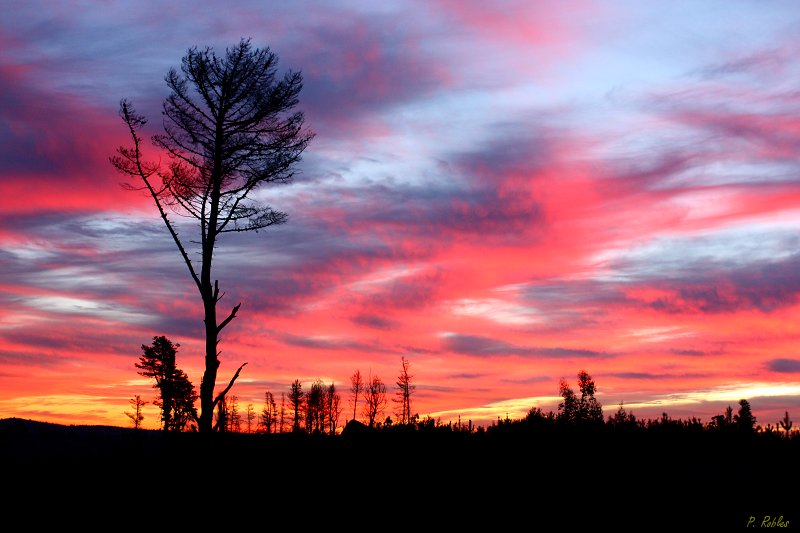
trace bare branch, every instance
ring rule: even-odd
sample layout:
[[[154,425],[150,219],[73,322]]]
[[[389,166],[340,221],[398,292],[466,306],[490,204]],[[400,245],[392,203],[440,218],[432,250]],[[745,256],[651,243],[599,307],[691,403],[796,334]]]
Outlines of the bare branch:
[[[133,106],[123,99],[120,104],[120,114],[128,126],[131,135],[134,142],[134,149],[131,161],[135,166],[136,174],[141,178],[154,201],[161,217],[178,248],[189,270],[192,277],[200,290],[201,282],[185,249],[177,233],[169,219],[160,199],[160,194],[164,190],[156,191],[148,178],[154,173],[155,169],[147,171],[141,160],[140,139],[136,132],[147,122],[143,116],[136,114]],[[119,152],[123,153],[124,149]]]
[[[235,381],[239,377],[241,370],[249,363],[245,362],[238,368],[234,375],[225,389],[220,393],[216,397],[213,402],[212,407],[216,407],[216,404],[224,398],[224,397],[232,387]]]
[[[225,320],[218,325],[217,329],[217,333],[218,333],[233,320],[236,316],[236,314],[241,306],[241,302],[233,308],[231,312]]]

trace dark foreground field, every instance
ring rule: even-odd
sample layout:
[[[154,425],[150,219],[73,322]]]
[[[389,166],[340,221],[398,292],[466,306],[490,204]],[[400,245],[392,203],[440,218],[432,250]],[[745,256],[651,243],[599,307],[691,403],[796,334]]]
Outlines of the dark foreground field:
[[[401,431],[362,432],[334,437],[301,435],[179,434],[111,427],[53,425],[16,419],[0,420],[0,451],[3,457],[4,515],[107,529],[113,524],[167,526],[189,529],[191,524],[237,530],[332,529],[428,530],[430,525],[448,531],[461,530],[583,531],[610,526],[612,531],[726,531],[764,525],[781,516],[790,530],[800,527],[799,440],[748,438],[730,435],[692,435],[610,434],[606,432],[534,432],[516,431],[476,433]]]

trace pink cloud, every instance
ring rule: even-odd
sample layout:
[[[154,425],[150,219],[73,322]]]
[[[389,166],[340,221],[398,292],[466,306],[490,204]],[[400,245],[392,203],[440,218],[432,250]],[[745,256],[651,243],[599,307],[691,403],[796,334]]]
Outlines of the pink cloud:
[[[436,2],[449,14],[457,19],[460,27],[470,29],[491,39],[509,44],[540,47],[544,46],[561,45],[578,36],[580,24],[573,24],[574,18],[597,14],[594,2],[588,1],[572,2],[565,11],[558,2],[538,2],[521,4],[513,2],[488,3],[468,1],[464,2],[456,0],[440,0]]]

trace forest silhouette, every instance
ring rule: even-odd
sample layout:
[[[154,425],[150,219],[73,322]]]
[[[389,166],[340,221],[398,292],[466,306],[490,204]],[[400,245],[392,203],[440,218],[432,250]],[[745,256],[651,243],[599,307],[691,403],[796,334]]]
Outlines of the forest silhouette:
[[[800,437],[788,414],[776,424],[757,425],[747,400],[710,419],[638,418],[621,405],[608,416],[594,397],[597,388],[588,372],[578,373],[578,393],[563,379],[559,385],[562,401],[556,413],[532,407],[522,419],[501,418],[487,426],[412,416],[406,423],[393,422],[390,417],[372,425],[350,418],[339,431],[327,431],[308,416],[309,402],[317,392],[298,390],[298,379],[289,386],[299,398],[282,425],[255,424],[249,431],[231,421],[232,410],[214,433],[98,426],[66,426],[13,419],[0,420],[0,438],[7,479],[25,493],[72,502],[75,483],[83,487],[80,493],[121,512],[120,496],[166,490],[172,506],[196,506],[192,479],[210,455],[220,466],[204,473],[205,482],[221,490],[230,505],[264,506],[300,512],[315,524],[354,505],[353,515],[384,521],[402,508],[424,523],[486,529],[525,525],[569,531],[606,524],[624,531],[663,530],[667,528],[726,531],[780,518],[785,526],[796,527],[797,498],[793,474],[800,465]],[[238,523],[235,517],[223,513],[227,525]]]

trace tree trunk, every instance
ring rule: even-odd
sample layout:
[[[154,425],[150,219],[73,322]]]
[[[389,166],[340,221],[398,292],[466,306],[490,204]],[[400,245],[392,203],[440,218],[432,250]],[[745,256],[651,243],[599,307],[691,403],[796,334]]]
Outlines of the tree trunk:
[[[218,180],[215,179],[215,186],[212,192],[208,225],[205,229],[203,242],[201,276],[201,294],[204,306],[205,340],[205,368],[200,390],[201,412],[199,427],[199,432],[213,432],[214,391],[218,368],[220,364],[217,351],[218,339],[218,332],[216,312],[216,305],[218,300],[217,287],[211,285],[211,269],[216,237],[217,217],[219,206],[219,189]]]
[[[199,432],[213,432],[214,390],[219,362],[217,355],[217,336],[216,303],[210,283],[206,290],[205,279],[203,296],[204,304],[204,318],[206,334],[205,345],[205,368],[200,389],[201,412],[199,426]]]

